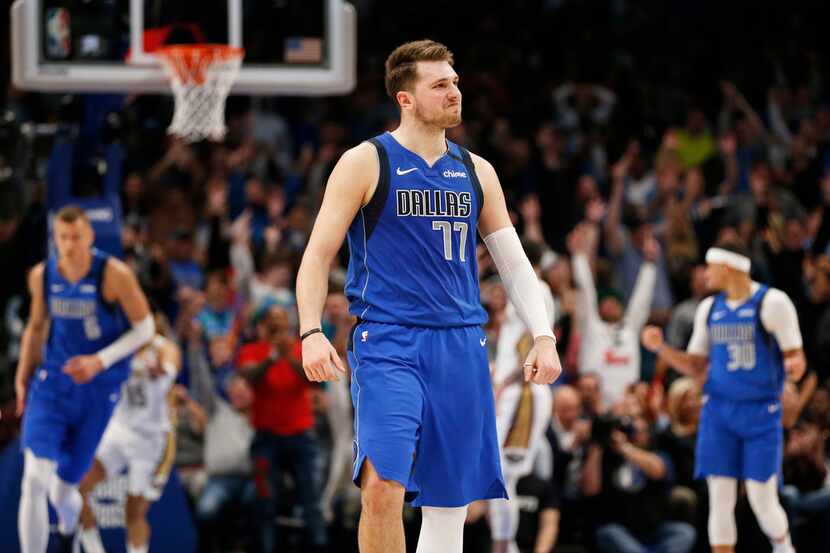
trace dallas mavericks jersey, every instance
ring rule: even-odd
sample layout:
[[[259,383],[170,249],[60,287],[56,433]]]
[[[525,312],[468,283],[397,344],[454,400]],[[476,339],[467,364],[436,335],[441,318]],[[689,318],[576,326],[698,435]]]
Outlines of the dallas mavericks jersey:
[[[469,152],[448,140],[448,151],[431,167],[419,156],[399,144],[391,134],[386,133],[371,140],[377,150],[380,163],[379,179],[376,191],[369,203],[361,209],[350,226],[347,237],[351,253],[346,288],[351,313],[362,319],[376,322],[433,327],[452,327],[483,324],[488,319],[480,302],[476,251],[477,221],[483,202],[483,194]]]
[[[93,248],[92,262],[89,272],[74,284],[65,279],[58,269],[57,257],[51,256],[47,259],[44,272],[44,293],[50,320],[49,333],[43,357],[43,368],[53,374],[61,375],[64,364],[73,356],[93,354],[114,342],[130,327],[129,323],[119,305],[107,302],[103,296],[103,274],[108,256]],[[130,357],[128,356],[96,376],[95,381],[121,382],[128,376]]]
[[[720,293],[714,298],[708,318],[710,349],[708,378],[704,386],[704,392],[721,398],[740,401],[751,400],[778,400],[783,390],[784,379],[783,356],[775,338],[764,329],[760,316],[762,301],[769,287],[762,285],[746,302],[733,310],[727,305],[725,293]]]

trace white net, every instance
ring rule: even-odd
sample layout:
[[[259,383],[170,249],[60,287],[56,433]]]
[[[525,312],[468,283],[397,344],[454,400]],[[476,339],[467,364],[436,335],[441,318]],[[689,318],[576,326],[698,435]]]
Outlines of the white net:
[[[175,109],[173,119],[168,129],[168,133],[179,137],[188,142],[194,142],[206,139],[217,141],[223,140],[226,130],[224,115],[226,99],[239,71],[244,53],[241,49],[224,46],[180,46],[163,48],[158,53],[168,75],[175,98]]]

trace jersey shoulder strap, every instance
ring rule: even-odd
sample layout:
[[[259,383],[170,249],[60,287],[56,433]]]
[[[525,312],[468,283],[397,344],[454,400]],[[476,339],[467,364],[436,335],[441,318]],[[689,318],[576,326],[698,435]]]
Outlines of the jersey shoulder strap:
[[[368,240],[377,224],[384,209],[389,195],[390,183],[390,165],[388,153],[383,143],[377,138],[373,138],[368,141],[376,148],[379,164],[379,175],[376,189],[370,200],[363,208],[364,216],[366,240]]]
[[[483,208],[484,201],[483,190],[472,159],[469,151],[459,145],[456,145],[461,156],[461,159],[467,170],[468,174],[476,195],[478,208],[478,216]]]
[[[93,264],[92,277],[95,283],[97,296],[100,304],[110,311],[114,310],[117,305],[113,302],[109,302],[104,295],[104,280],[106,268],[109,262],[110,256],[94,248],[93,253]]]
[[[722,298],[723,294],[722,292],[709,296],[712,298],[712,302],[710,304],[708,312],[706,318],[707,326],[709,326],[711,322],[711,317],[715,308],[715,307],[718,302],[718,300]]]
[[[756,293],[755,306],[756,304],[755,316],[758,327],[765,342],[771,343],[772,337],[771,335],[764,326],[761,316],[764,301],[767,296],[767,292],[769,291],[769,286],[765,285],[762,285]]]

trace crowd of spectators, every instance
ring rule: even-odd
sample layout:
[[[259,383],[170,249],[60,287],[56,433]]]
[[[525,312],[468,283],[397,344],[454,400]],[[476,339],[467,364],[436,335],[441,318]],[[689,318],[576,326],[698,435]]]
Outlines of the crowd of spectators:
[[[351,432],[347,381],[319,387],[305,381],[299,361],[294,277],[332,166],[346,149],[397,124],[397,109],[382,93],[382,60],[395,45],[367,31],[384,21],[401,20],[400,41],[429,34],[454,49],[464,97],[464,124],[448,131],[448,138],[491,160],[498,171],[516,225],[524,239],[544,249],[540,272],[556,298],[556,331],[565,373],[553,390],[554,410],[543,467],[518,483],[522,519],[517,540],[522,552],[540,553],[539,536],[553,532],[554,551],[645,551],[649,547],[678,553],[707,550],[705,485],[693,478],[694,447],[701,396],[699,385],[658,363],[639,346],[639,331],[646,322],[664,326],[669,343],[683,348],[689,338],[696,304],[708,294],[701,264],[706,248],[722,238],[741,240],[752,253],[752,277],[787,292],[798,310],[810,372],[784,391],[786,437],[782,495],[799,552],[830,551],[830,483],[827,458],[830,432],[830,104],[818,28],[822,7],[791,10],[779,5],[754,18],[729,5],[692,7],[660,2],[589,2],[550,0],[517,2],[479,12],[441,4],[447,20],[468,24],[475,43],[458,42],[447,29],[435,29],[435,2],[392,8],[391,3],[357,2],[361,26],[359,84],[347,98],[230,98],[227,114],[229,132],[224,143],[189,145],[164,135],[172,101],[159,96],[71,97],[25,93],[8,84],[3,105],[8,115],[2,127],[0,247],[7,269],[0,274],[3,312],[0,399],[7,401],[27,299],[23,286],[26,269],[43,257],[45,245],[44,164],[49,149],[19,134],[24,122],[59,123],[53,141],[86,139],[89,153],[108,141],[120,141],[126,152],[122,197],[125,256],[186,354],[185,369],[175,390],[178,415],[177,473],[188,492],[203,551],[253,550],[261,543],[280,551],[354,551],[359,498],[350,482]],[[343,292],[349,251],[344,247],[332,271],[323,329],[344,359],[352,319]],[[479,246],[478,262],[492,359],[507,299],[485,247]],[[763,551],[767,546],[743,498],[738,505],[739,551]],[[486,508],[475,504],[469,509],[466,551],[489,551]],[[116,105],[115,118],[82,117],[92,102]],[[0,439],[14,435],[11,411],[4,406]],[[409,536],[417,536],[418,513],[404,513]]]

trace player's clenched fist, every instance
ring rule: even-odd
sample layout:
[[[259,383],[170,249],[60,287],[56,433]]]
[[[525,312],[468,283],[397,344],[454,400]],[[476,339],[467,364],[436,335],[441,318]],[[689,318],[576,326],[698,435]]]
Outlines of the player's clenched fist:
[[[556,381],[562,372],[560,360],[556,348],[556,344],[554,340],[545,336],[537,338],[533,347],[528,354],[523,367],[524,371],[525,381],[531,381],[537,384],[550,384]]]
[[[304,372],[309,381],[319,382],[339,380],[338,371],[346,374],[346,368],[336,351],[324,334],[318,332],[309,336],[302,341],[302,359]]]
[[[663,334],[662,329],[656,326],[650,325],[645,327],[641,334],[641,339],[645,348],[654,353],[663,345]]]

